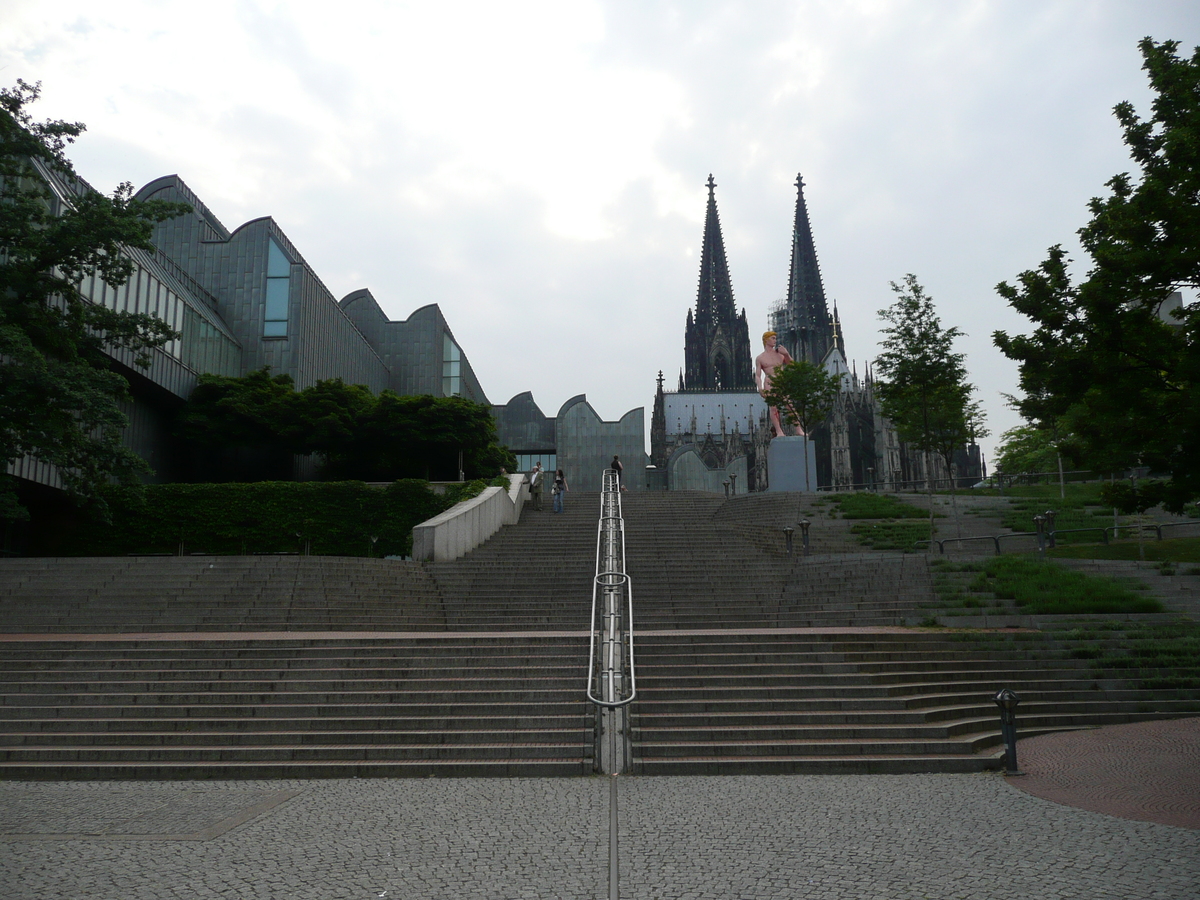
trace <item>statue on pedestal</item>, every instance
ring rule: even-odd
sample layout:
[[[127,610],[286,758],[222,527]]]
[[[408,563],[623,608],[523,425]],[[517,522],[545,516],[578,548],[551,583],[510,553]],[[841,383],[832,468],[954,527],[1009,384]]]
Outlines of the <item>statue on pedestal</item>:
[[[774,373],[780,367],[794,361],[786,349],[778,345],[776,331],[767,331],[762,336],[764,351],[755,359],[755,385],[761,395],[765,395],[770,389]],[[774,406],[769,406],[769,416],[775,438],[784,435],[778,408]]]

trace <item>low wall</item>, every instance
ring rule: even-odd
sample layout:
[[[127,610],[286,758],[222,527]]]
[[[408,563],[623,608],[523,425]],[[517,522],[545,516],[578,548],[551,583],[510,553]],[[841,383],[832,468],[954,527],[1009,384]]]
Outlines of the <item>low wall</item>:
[[[509,475],[509,490],[498,487],[488,487],[478,496],[459,503],[439,515],[419,524],[413,528],[413,558],[417,560],[450,561],[461,557],[487,540],[503,526],[515,523],[529,494],[523,475]]]

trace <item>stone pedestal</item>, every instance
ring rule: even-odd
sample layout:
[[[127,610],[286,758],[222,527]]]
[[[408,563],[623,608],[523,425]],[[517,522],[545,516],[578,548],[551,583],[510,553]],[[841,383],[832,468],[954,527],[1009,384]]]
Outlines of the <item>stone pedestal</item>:
[[[816,443],[804,436],[775,437],[768,446],[767,467],[768,492],[800,492],[815,491],[817,486],[816,463]],[[805,468],[805,447],[807,443],[807,472]]]

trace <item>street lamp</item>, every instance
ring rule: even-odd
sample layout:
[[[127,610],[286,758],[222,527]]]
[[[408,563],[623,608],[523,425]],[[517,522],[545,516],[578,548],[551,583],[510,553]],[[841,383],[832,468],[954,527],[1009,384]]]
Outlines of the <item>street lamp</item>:
[[[1005,765],[1005,775],[1023,775],[1017,764],[1016,743],[1015,710],[1020,701],[1019,696],[1010,689],[1006,688],[999,691],[993,698],[1000,710],[1002,734],[1006,746]]]
[[[1035,515],[1033,519],[1036,529],[1036,535],[1039,555],[1041,559],[1045,560],[1046,538],[1045,531],[1046,517],[1043,515]]]
[[[803,519],[798,523],[802,532],[803,555],[807,557],[809,554],[809,549],[810,545],[809,540],[809,528],[811,524],[809,520]]]
[[[784,526],[783,531],[785,535],[786,547],[786,552],[788,556],[791,556],[793,552],[793,540],[794,526]]]
[[[1056,547],[1055,530],[1055,524],[1056,512],[1053,510],[1047,510],[1044,515],[1047,523],[1047,545],[1050,549]]]

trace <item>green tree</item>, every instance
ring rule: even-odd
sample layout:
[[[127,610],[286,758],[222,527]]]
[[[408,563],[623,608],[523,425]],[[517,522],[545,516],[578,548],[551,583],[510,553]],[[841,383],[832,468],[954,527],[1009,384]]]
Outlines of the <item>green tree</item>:
[[[39,97],[40,86],[18,81],[13,89],[0,89],[0,361],[0,470],[28,453],[56,467],[65,488],[78,498],[95,499],[97,488],[112,479],[132,484],[150,467],[120,441],[127,419],[120,406],[130,398],[128,381],[111,367],[111,352],[129,351],[138,366],[149,366],[151,351],[176,336],[163,321],[148,315],[114,311],[87,301],[78,290],[84,276],[95,275],[114,287],[128,280],[134,265],[122,250],[130,246],[154,252],[150,239],[153,224],[186,212],[186,204],[135,201],[131,184],[121,184],[110,197],[95,192],[77,177],[63,150],[84,130],[83,124],[60,121],[35,122],[26,108]],[[0,517],[15,518],[26,515],[16,502],[12,479],[0,474]]]
[[[930,498],[930,533],[934,534],[932,454],[936,453],[945,460],[952,476],[954,452],[976,436],[982,436],[981,411],[971,399],[973,386],[968,383],[964,354],[954,351],[954,341],[963,335],[958,328],[944,328],[930,298],[913,274],[906,274],[902,284],[892,282],[890,286],[897,297],[893,304],[877,313],[888,325],[882,329],[882,351],[876,359],[875,370],[882,378],[875,383],[884,414],[894,423],[900,438],[924,453]]]
[[[776,369],[771,379],[770,389],[763,395],[767,403],[777,408],[785,419],[807,436],[829,416],[840,389],[840,377],[807,360],[801,360],[788,363]],[[805,472],[808,472],[808,441],[804,445]]]
[[[1091,220],[1078,233],[1092,265],[1081,282],[1073,283],[1064,249],[1054,245],[1038,268],[1021,273],[1014,284],[1000,283],[997,292],[1036,326],[1028,336],[995,332],[994,341],[1004,354],[1020,363],[1020,413],[1038,425],[1060,421],[1070,433],[1062,451],[1097,472],[1118,472],[1143,466],[1168,476],[1159,494],[1167,508],[1177,512],[1200,494],[1200,304],[1170,312],[1168,298],[1179,287],[1200,285],[1200,47],[1187,60],[1176,55],[1177,42],[1144,38],[1139,45],[1154,97],[1151,117],[1143,121],[1127,101],[1114,109],[1140,178],[1121,173],[1108,181],[1109,196],[1090,201]]]
[[[512,454],[498,445],[494,420],[489,407],[460,397],[402,396],[385,390],[379,396],[373,408],[361,421],[342,465],[341,473],[368,481],[412,477],[440,480],[457,479],[459,453],[463,453],[463,470],[468,479],[495,475],[501,466],[515,470],[516,461]]]
[[[1007,474],[1030,473],[1042,473],[1052,471],[1057,464],[1058,454],[1054,432],[1050,429],[1042,428],[1032,424],[1024,424],[1002,432],[994,466],[1000,471]]]
[[[188,480],[202,482],[290,480],[292,476],[292,457],[304,443],[300,434],[302,417],[299,410],[292,378],[285,374],[271,376],[268,366],[238,378],[204,373],[177,418],[176,432],[190,455]]]
[[[402,478],[457,480],[460,451],[463,455],[463,470],[468,479],[494,476],[502,466],[515,470],[516,458],[498,443],[490,407],[457,397],[403,396],[385,390],[376,398],[364,385],[347,385],[340,379],[326,380],[297,392],[289,375],[272,376],[266,367],[241,377],[204,375],[179,416],[176,433],[193,453],[192,480],[239,481],[290,480],[292,455],[318,454],[322,461],[321,477],[326,480],[390,481]]]

